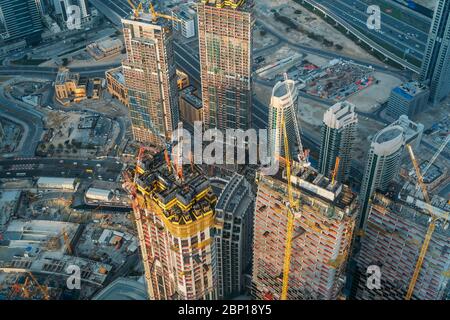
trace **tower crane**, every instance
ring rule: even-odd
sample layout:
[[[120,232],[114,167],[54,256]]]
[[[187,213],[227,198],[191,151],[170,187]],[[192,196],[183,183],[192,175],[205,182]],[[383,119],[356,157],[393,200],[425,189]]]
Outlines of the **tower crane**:
[[[31,272],[27,272],[27,273],[30,277],[34,283],[37,288],[41,291],[44,300],[49,300],[50,298],[50,296],[48,292],[48,288],[45,284],[44,286],[40,284],[33,274]]]
[[[150,12],[152,16],[152,21],[155,22],[160,18],[167,19],[176,22],[181,22],[181,20],[172,16],[160,13],[156,11],[152,3],[150,2],[149,1],[149,6]]]
[[[291,260],[292,248],[292,239],[293,237],[295,217],[294,210],[297,209],[297,205],[294,200],[292,188],[291,173],[291,161],[289,151],[289,146],[285,121],[284,114],[283,112],[281,123],[284,137],[284,142],[286,169],[287,180],[288,198],[288,211],[287,213],[288,217],[286,237],[285,249],[283,265],[283,272],[282,287],[281,300],[287,300],[288,289],[289,285],[289,276]]]
[[[136,18],[138,18],[141,12],[143,12],[143,2],[142,4],[141,0],[137,6],[134,4],[132,0],[128,0],[129,5],[132,7],[134,16]]]
[[[421,172],[415,156],[411,146],[408,143],[407,148],[415,170],[417,177],[417,182],[422,191],[424,198],[427,205],[427,209],[431,217],[431,220],[426,233],[419,255],[412,278],[409,285],[405,299],[410,300],[413,294],[417,280],[419,276],[423,263],[426,254],[433,234],[436,227],[436,224],[440,217],[433,212],[431,202],[428,193],[427,189],[423,181],[423,176]],[[448,212],[443,221],[448,221],[449,214]]]
[[[62,233],[64,244],[68,254],[71,255],[73,252],[70,242],[69,236],[66,228],[63,228]]]
[[[422,172],[423,177],[424,176],[430,168],[435,161],[439,156],[446,146],[450,140],[450,134],[448,134],[446,138],[442,144],[439,148],[437,152],[433,155],[432,159],[429,161],[427,165]]]
[[[339,170],[340,161],[340,157],[336,157],[336,159],[334,169],[332,175],[332,179],[331,183],[334,184],[335,180]]]

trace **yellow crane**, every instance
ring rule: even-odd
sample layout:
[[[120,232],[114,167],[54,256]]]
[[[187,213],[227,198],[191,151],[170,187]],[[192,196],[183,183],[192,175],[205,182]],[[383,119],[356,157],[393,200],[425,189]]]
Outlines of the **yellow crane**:
[[[340,161],[340,157],[336,157],[336,159],[334,169],[332,175],[332,179],[331,183],[334,184],[336,176],[337,176],[339,169]]]
[[[70,242],[69,235],[66,228],[63,228],[62,234],[63,238],[63,241],[68,254],[71,255],[73,251],[72,250],[72,246],[71,248]]]
[[[297,208],[297,205],[294,200],[292,188],[291,173],[291,161],[290,157],[288,140],[287,135],[287,131],[285,121],[284,113],[283,111],[281,122],[284,138],[285,161],[286,165],[287,186],[288,192],[288,217],[285,248],[283,267],[282,291],[281,296],[281,300],[287,300],[288,289],[289,285],[289,276],[291,260],[292,246],[292,242],[294,229],[295,215],[294,213]]]
[[[419,276],[423,263],[424,259],[429,247],[430,241],[436,227],[436,223],[439,218],[432,210],[431,202],[425,185],[423,179],[420,169],[413,151],[411,146],[408,143],[407,148],[415,170],[417,177],[417,182],[421,189],[427,206],[426,206],[428,210],[431,217],[431,221],[428,227],[419,255],[412,278],[409,285],[407,293],[405,299],[410,300],[413,294],[417,280]],[[447,221],[449,214],[447,214],[444,220]]]
[[[138,6],[135,5],[132,0],[128,0],[129,5],[130,5],[133,10],[133,13],[135,18],[138,18],[141,12],[143,12],[143,5],[141,1],[139,2]]]
[[[48,287],[44,285],[45,286],[42,286],[31,272],[27,272],[27,273],[35,284],[35,286],[41,291],[44,300],[49,300],[50,298],[49,292],[48,291]]]
[[[156,11],[152,3],[150,1],[149,4],[150,12],[152,15],[152,21],[155,22],[156,22],[158,18],[162,18],[170,20],[177,22],[181,22],[181,20],[172,16],[160,13]]]

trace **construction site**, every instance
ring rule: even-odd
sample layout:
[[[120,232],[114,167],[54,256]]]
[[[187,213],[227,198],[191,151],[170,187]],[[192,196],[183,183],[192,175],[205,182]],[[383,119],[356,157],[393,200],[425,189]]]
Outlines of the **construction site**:
[[[301,74],[297,79],[303,86],[302,90],[308,94],[325,99],[336,101],[340,101],[349,97],[371,86],[376,80],[374,77],[374,71],[372,68],[359,65],[349,62],[336,59],[329,62],[329,64],[321,68],[314,65],[308,64],[300,70]]]
[[[60,298],[63,286],[56,286],[57,290],[49,289],[52,279],[61,283],[71,274],[69,270],[70,266],[79,266],[81,274],[81,281],[93,286],[99,286],[103,284],[111,267],[109,265],[73,256],[73,245],[77,240],[81,232],[79,225],[72,223],[37,220],[28,221],[20,220],[13,220],[2,234],[2,239],[0,243],[0,272],[2,288],[0,294],[8,299],[42,299],[47,300]],[[50,283],[41,283],[35,279],[38,274],[45,277]],[[30,295],[32,289],[37,295]]]
[[[445,199],[435,196],[431,200],[431,210],[440,217],[432,235],[427,234],[431,217],[427,207],[412,196],[415,192],[415,186],[411,185],[401,190],[398,186],[392,186],[392,190],[387,194],[376,193],[372,200],[372,204],[367,226],[358,259],[358,271],[364,273],[369,265],[380,265],[383,276],[381,280],[381,289],[375,290],[368,290],[365,281],[365,276],[359,275],[360,279],[357,284],[356,298],[366,300],[378,300],[382,299],[397,300],[403,300],[407,294],[417,261],[421,261],[420,273],[415,280],[415,287],[411,298],[423,300],[444,300],[449,298],[450,288],[449,278],[450,242],[450,234],[447,219],[450,208]],[[421,253],[421,247],[425,240],[430,241],[425,254]]]

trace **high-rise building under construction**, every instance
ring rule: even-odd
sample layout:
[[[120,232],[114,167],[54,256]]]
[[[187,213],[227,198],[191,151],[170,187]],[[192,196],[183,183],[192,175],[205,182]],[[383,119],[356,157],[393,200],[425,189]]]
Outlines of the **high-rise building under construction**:
[[[127,53],[127,57],[123,64],[123,71],[129,98],[129,109],[132,126],[133,135],[136,141],[158,145],[163,145],[162,141],[170,139],[171,134],[176,127],[179,120],[177,79],[174,58],[171,21],[163,18],[156,18],[150,14],[143,12],[136,12],[128,18],[122,19],[125,45]]]
[[[149,297],[153,300],[179,299],[192,300],[217,299],[217,279],[216,250],[213,238],[213,231],[216,226],[215,213],[214,208],[218,199],[212,190],[209,182],[197,166],[185,166],[184,170],[171,164],[169,157],[160,153],[148,156],[145,160],[139,159],[135,170],[131,168],[125,172],[126,181],[125,188],[132,194],[133,208],[137,228]]]
[[[299,210],[295,212],[294,229],[292,236],[290,267],[288,278],[288,284],[287,299],[339,299],[345,280],[345,272],[356,220],[357,208],[356,195],[346,186],[338,182],[331,183],[329,179],[310,168],[297,168],[295,161],[292,177],[292,187],[295,201],[299,201]],[[258,188],[255,207],[254,228],[253,259],[252,294],[255,299],[280,299],[282,295],[283,266],[286,258],[285,253],[286,248],[288,216],[287,182],[285,174],[270,176],[257,173]]]
[[[198,2],[198,28],[201,78],[203,105],[203,120],[206,128],[231,129],[248,129],[251,124],[252,95],[251,91],[252,85],[252,28],[254,24],[252,9],[254,4],[252,0],[203,0]]]
[[[361,242],[361,247],[357,258],[356,287],[353,294],[356,299],[373,300],[403,300],[409,287],[428,227],[430,216],[424,201],[411,195],[416,191],[415,186],[400,189],[393,185],[388,193],[375,192],[370,205],[366,227]],[[414,288],[412,298],[423,300],[439,300],[448,298],[450,290],[449,271],[450,255],[450,231],[445,219],[441,219],[435,228]],[[431,202],[432,211],[440,217],[446,217],[450,208],[445,199],[434,197]],[[372,279],[373,274],[367,271],[370,266],[378,266],[380,271],[380,278],[378,283]]]
[[[353,144],[355,139],[358,120],[354,105],[348,102],[339,102],[328,109],[325,113],[323,118],[323,122],[321,130],[321,144],[318,171],[329,178],[336,169],[336,179],[341,182],[347,179],[350,173],[352,156],[351,156]],[[334,168],[337,164],[338,168]],[[338,162],[336,161],[339,156]]]

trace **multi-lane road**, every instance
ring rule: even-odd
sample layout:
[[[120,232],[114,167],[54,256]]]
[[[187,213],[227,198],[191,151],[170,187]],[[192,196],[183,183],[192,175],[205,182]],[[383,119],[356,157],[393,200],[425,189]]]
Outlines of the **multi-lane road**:
[[[0,160],[0,178],[5,178],[9,179],[18,178],[31,178],[43,176],[54,177],[92,179],[111,181],[115,181],[123,168],[123,164],[113,158],[109,158],[98,160],[68,159],[33,158],[15,158],[13,159]]]
[[[394,47],[404,53],[412,56],[421,61],[423,57],[428,36],[428,33],[420,29],[413,25],[400,20],[381,10],[381,30],[372,30],[368,29],[367,24],[368,18],[367,9],[369,5],[367,1],[355,0],[316,0],[314,1],[329,9],[343,19],[353,26],[361,30],[370,35],[377,42],[387,44]],[[422,23],[427,24],[431,23],[428,18],[423,17]],[[419,20],[419,15],[415,17]]]
[[[36,148],[39,142],[43,132],[43,115],[35,110],[23,107],[17,103],[15,103],[5,97],[4,92],[2,87],[0,87],[0,114],[11,120],[16,121],[24,127],[25,142],[22,143],[21,154],[25,156],[33,156]]]

